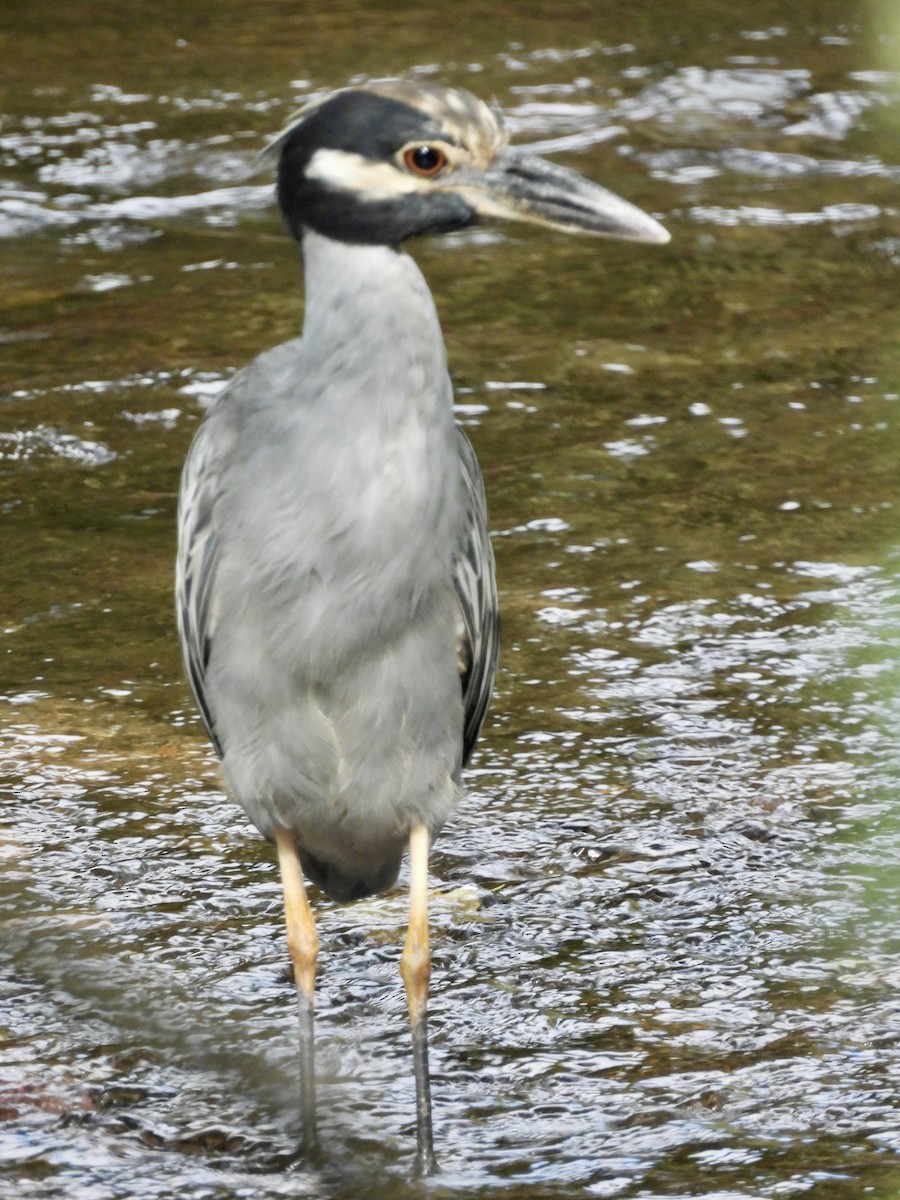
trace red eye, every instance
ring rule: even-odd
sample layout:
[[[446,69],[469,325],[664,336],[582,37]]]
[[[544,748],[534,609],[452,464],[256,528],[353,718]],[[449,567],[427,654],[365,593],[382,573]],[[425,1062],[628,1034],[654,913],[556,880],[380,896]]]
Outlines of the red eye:
[[[447,165],[447,157],[440,149],[427,145],[421,145],[405,151],[403,157],[404,165],[414,174],[427,177],[437,176]]]

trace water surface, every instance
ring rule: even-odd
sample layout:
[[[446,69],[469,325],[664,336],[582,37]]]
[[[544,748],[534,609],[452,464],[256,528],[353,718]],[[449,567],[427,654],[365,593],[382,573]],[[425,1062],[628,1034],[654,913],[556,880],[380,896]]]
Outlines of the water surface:
[[[304,97],[352,79],[403,73],[470,87],[499,104],[517,140],[566,161],[661,217],[674,236],[668,248],[623,246],[516,228],[461,235],[412,247],[438,298],[463,420],[484,464],[503,602],[504,663],[464,803],[434,851],[433,1081],[441,1176],[424,1190],[437,1196],[889,1200],[900,1193],[900,1052],[896,912],[900,891],[897,717],[900,182],[898,25],[894,5],[772,4],[592,5],[474,9],[353,3],[312,14],[289,3],[157,4],[146,10],[54,0],[7,13],[0,127],[0,505],[3,521],[0,1035],[0,1196],[26,1200],[406,1196],[414,1137],[414,1094],[398,962],[406,915],[403,891],[361,906],[316,902],[322,940],[318,1037],[324,1163],[298,1160],[294,1014],[273,856],[227,799],[180,673],[170,595],[179,466],[205,404],[252,355],[299,330],[302,298],[296,253],[277,220],[259,147]]]

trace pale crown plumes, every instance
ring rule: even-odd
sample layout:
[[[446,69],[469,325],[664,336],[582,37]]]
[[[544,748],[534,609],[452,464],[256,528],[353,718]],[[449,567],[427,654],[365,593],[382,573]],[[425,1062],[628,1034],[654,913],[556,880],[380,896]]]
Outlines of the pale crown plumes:
[[[398,79],[374,80],[356,87],[318,95],[292,114],[284,127],[265,147],[264,154],[276,153],[289,135],[297,131],[313,114],[339,94],[355,92],[369,93],[397,101],[419,111],[432,120],[443,136],[439,138],[462,150],[472,163],[485,167],[508,146],[509,139],[500,115],[474,95],[466,91]]]

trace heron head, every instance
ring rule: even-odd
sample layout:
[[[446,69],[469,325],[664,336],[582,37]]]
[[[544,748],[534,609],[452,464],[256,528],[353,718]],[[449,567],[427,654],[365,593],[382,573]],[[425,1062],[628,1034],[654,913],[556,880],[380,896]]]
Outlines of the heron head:
[[[298,239],[306,227],[342,242],[395,245],[414,235],[447,232],[494,221],[517,220],[564,230],[648,243],[666,243],[670,236],[658,222],[633,205],[572,170],[510,146],[500,117],[468,91],[393,79],[341,90],[313,102],[296,114],[270,147],[279,154],[278,200],[287,224]]]

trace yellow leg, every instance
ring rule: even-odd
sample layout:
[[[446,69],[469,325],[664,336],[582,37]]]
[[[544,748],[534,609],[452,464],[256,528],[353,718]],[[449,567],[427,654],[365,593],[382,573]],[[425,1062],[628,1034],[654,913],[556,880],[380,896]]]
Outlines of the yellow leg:
[[[298,852],[293,835],[279,829],[275,837],[284,896],[288,946],[297,988],[300,1044],[301,1106],[304,1151],[313,1151],[317,1145],[314,1050],[314,992],[318,942],[314,917],[307,898]]]
[[[427,1007],[430,960],[428,920],[428,868],[429,834],[426,826],[420,823],[413,826],[410,833],[410,918],[400,968],[406,990],[413,1042],[413,1053],[416,1089],[417,1125],[417,1154],[415,1167],[417,1175],[430,1175],[438,1169],[434,1153],[427,1036]]]

